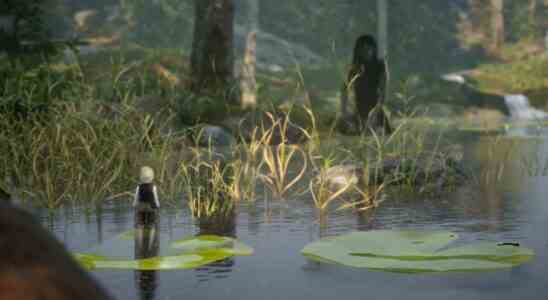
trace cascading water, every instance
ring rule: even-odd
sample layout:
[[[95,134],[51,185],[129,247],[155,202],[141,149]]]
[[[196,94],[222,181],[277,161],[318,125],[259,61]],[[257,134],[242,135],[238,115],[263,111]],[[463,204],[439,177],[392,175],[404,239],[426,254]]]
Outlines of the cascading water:
[[[548,119],[548,113],[538,109],[533,108],[530,104],[528,99],[525,95],[517,94],[515,95],[505,95],[504,97],[505,103],[509,110],[511,118],[515,120],[539,120]]]
[[[537,137],[541,136],[548,137],[548,128],[544,126],[531,126],[531,120],[533,124],[541,125],[544,122],[536,122],[539,121],[543,121],[548,120],[548,113],[532,107],[529,102],[528,98],[523,95],[518,94],[514,95],[505,95],[504,97],[505,103],[510,112],[510,117],[514,124],[506,128],[506,136],[511,137]],[[544,155],[548,155],[548,144],[546,141],[542,143],[543,147],[541,151]]]

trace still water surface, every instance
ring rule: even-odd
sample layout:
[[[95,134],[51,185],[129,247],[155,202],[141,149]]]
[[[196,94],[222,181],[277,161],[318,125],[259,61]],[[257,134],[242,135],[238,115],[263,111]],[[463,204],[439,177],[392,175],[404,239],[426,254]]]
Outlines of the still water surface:
[[[241,204],[234,215],[213,227],[196,223],[189,215],[186,209],[163,209],[159,226],[162,233],[175,240],[202,232],[217,232],[235,236],[255,250],[255,255],[248,257],[234,257],[199,269],[161,272],[121,271],[100,271],[92,273],[118,299],[373,299],[538,299],[543,299],[548,293],[548,177],[539,176],[529,177],[520,175],[512,169],[524,155],[510,158],[502,183],[494,187],[471,188],[467,186],[459,187],[452,193],[439,199],[424,196],[408,199],[392,195],[375,211],[360,215],[349,211],[330,214],[321,227],[310,199],[287,199],[286,203],[272,202],[267,207],[261,199],[251,205]],[[400,274],[349,268],[307,261],[299,252],[306,244],[323,236],[342,234],[356,230],[385,229],[392,228],[441,229],[455,231],[465,240],[517,241],[537,252],[534,260],[516,268],[498,272],[427,274]],[[105,204],[98,213],[86,214],[79,208],[65,209],[54,215],[38,212],[44,224],[73,251],[81,251],[101,243],[121,233],[133,228],[133,212],[128,202]],[[545,158],[547,142],[519,143],[510,140],[502,142],[496,149],[507,149],[510,142],[522,154],[532,150]],[[477,159],[486,153],[486,142],[481,139],[467,148],[467,159]]]

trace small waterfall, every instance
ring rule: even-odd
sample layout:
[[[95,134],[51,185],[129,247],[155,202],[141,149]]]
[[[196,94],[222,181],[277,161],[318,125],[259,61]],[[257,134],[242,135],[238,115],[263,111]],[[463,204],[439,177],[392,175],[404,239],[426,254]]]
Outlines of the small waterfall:
[[[511,118],[517,120],[531,120],[548,119],[548,113],[531,107],[531,106],[527,97],[518,93],[517,95],[505,95],[504,97],[505,103],[509,110]]]

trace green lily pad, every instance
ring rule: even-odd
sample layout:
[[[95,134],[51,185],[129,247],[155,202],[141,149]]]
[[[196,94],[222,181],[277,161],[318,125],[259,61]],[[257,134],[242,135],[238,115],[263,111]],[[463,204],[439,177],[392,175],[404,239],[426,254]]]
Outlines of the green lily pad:
[[[177,249],[185,251],[195,251],[200,249],[209,248],[213,248],[232,247],[234,239],[227,237],[212,235],[200,235],[202,236],[192,237],[172,242],[170,247]]]
[[[148,258],[138,259],[134,259],[134,239],[130,239],[131,235],[135,236],[137,233],[128,231],[119,235],[97,247],[90,249],[89,253],[75,253],[74,256],[79,263],[85,268],[89,270],[98,269],[123,269],[146,270],[161,270],[190,269],[198,267],[236,255],[245,256],[253,254],[253,249],[233,238],[212,235],[196,236],[173,242],[169,241],[168,237],[161,235],[159,237],[161,244],[167,246],[159,247],[163,250],[157,256]]]
[[[75,257],[87,270],[100,269],[123,269],[146,270],[165,270],[190,269],[198,267],[217,261],[233,256],[235,255],[224,249],[213,249],[211,250],[204,250],[193,253],[186,253],[174,256],[163,256],[132,260],[124,260],[116,259],[100,256],[84,254],[76,254]]]
[[[473,271],[495,270],[512,267],[530,260],[534,255],[533,251],[524,247],[483,242],[451,248],[447,246],[459,237],[452,232],[440,231],[436,232],[418,231],[378,230],[379,231],[356,232],[341,236],[326,238],[309,244],[301,251],[303,255],[313,260],[354,267],[388,271],[413,273],[424,272]]]

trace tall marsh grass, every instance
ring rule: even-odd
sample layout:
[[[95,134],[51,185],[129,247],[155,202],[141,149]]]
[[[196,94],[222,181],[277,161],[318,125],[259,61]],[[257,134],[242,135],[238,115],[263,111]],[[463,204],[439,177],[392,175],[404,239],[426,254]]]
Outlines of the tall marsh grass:
[[[190,210],[193,216],[198,218],[207,217],[225,212],[230,212],[234,204],[234,200],[230,191],[230,181],[228,172],[232,169],[225,165],[222,158],[212,157],[216,154],[210,151],[204,157],[202,153],[196,153],[195,157],[185,166],[181,184],[185,189],[184,194]]]
[[[276,197],[280,199],[297,183],[302,179],[307,169],[307,160],[306,153],[297,145],[287,145],[285,139],[289,126],[289,114],[284,118],[276,119],[272,114],[268,114],[272,121],[272,127],[264,130],[262,140],[264,144],[262,150],[262,161],[261,163],[264,167],[264,172],[259,176]],[[282,139],[280,144],[274,146],[270,146],[275,130],[279,130]],[[291,178],[290,165],[295,162],[302,164],[296,174]]]
[[[5,118],[0,121],[3,133],[1,143],[2,163],[5,167],[4,178],[10,178],[24,195],[36,200],[51,208],[58,206],[65,201],[74,201],[78,199],[94,201],[104,198],[108,194],[116,190],[127,188],[122,183],[129,165],[130,149],[137,147],[137,141],[128,140],[128,128],[125,123],[111,122],[104,120],[92,120],[68,113],[54,112],[46,123],[34,119],[21,121]]]
[[[159,190],[164,199],[170,199],[182,191],[181,167],[172,163],[175,159],[180,138],[174,135],[161,135],[162,129],[173,117],[169,113],[158,119],[137,111],[131,106],[136,94],[121,78],[130,68],[113,68],[111,87],[116,103],[97,101],[96,87],[87,82],[80,69],[58,72],[49,66],[41,66],[35,70],[16,72],[4,79],[0,88],[0,166],[0,179],[2,186],[23,200],[29,199],[49,208],[54,208],[70,202],[97,202],[130,194],[136,183],[137,170],[144,164],[151,164],[156,171]],[[105,113],[104,107],[114,107],[115,103],[117,107],[112,114]],[[40,104],[41,111],[34,110]],[[22,110],[24,114],[17,113],[17,109]]]
[[[91,84],[92,77],[79,66],[65,77],[42,70],[28,83],[23,75],[6,83],[0,100],[22,99],[30,103],[45,97],[48,101],[48,111],[42,114],[30,114],[23,119],[0,110],[0,181],[23,199],[30,199],[50,208],[73,202],[95,202],[118,199],[128,199],[137,183],[136,176],[141,165],[150,165],[156,172],[156,183],[163,203],[179,207],[185,200],[194,217],[206,217],[224,211],[232,211],[239,201],[255,201],[257,189],[267,190],[277,199],[287,199],[299,187],[307,188],[313,203],[321,212],[338,201],[338,209],[354,209],[363,210],[375,207],[383,200],[383,192],[401,175],[412,179],[414,170],[429,170],[424,161],[415,158],[427,152],[428,133],[413,129],[409,121],[414,113],[405,112],[391,135],[378,135],[373,131],[352,139],[351,145],[341,145],[334,125],[322,131],[318,128],[317,115],[308,107],[303,107],[304,115],[308,115],[309,124],[301,126],[292,123],[290,119],[291,110],[283,115],[275,112],[263,114],[270,120],[252,128],[252,132],[222,155],[211,144],[207,147],[197,147],[186,137],[196,136],[192,130],[173,131],[173,120],[181,118],[168,108],[149,114],[135,108],[138,96],[152,93],[176,102],[179,96],[174,86],[160,91],[148,91],[146,87],[159,86],[146,73],[140,64],[130,64],[114,59],[103,83]],[[347,162],[360,166],[364,171],[359,181],[333,190],[329,185],[328,168]],[[400,174],[384,174],[384,162],[391,159],[399,165]],[[290,130],[296,130],[305,137],[303,144],[291,144],[287,138]],[[432,160],[440,151],[434,147]],[[349,193],[356,197],[345,197]]]

